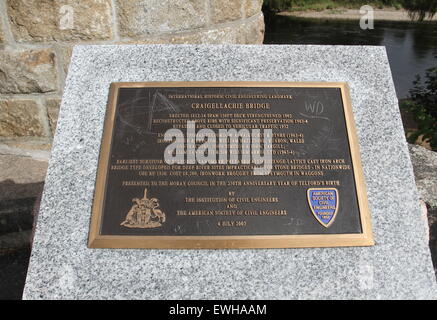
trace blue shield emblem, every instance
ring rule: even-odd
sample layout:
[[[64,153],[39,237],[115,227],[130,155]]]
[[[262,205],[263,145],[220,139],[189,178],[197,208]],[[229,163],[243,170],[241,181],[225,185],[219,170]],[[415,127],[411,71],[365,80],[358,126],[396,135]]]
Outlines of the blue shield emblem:
[[[336,215],[338,211],[339,203],[339,194],[337,188],[311,188],[307,190],[307,196],[309,205],[312,212],[314,216],[320,224],[327,228],[334,222]]]

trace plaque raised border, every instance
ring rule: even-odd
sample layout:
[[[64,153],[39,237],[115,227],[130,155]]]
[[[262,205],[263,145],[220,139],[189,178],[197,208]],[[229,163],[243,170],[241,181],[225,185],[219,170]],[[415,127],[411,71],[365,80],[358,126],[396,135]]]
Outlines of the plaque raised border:
[[[262,248],[292,248],[325,247],[369,246],[374,245],[366,188],[360,157],[359,146],[347,82],[266,82],[232,81],[220,82],[206,81],[192,82],[113,82],[110,87],[108,103],[105,118],[97,171],[88,244],[89,248],[126,248],[171,249],[239,249]],[[265,87],[340,88],[353,168],[362,233],[344,234],[316,234],[294,235],[265,235],[201,236],[142,236],[120,235],[101,235],[99,231],[102,220],[103,205],[112,136],[116,112],[116,106],[119,88],[140,88],[142,87]]]

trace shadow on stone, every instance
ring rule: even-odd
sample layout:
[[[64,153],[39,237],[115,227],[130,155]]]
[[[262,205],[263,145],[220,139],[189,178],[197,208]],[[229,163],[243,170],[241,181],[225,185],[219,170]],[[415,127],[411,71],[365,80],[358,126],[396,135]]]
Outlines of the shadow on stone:
[[[0,278],[0,300],[21,300],[26,277],[30,254],[30,245],[17,251],[4,254],[0,255],[0,271],[1,269]]]
[[[436,275],[436,281],[437,279],[437,209],[431,210],[428,205],[428,210],[429,232],[429,244],[431,252],[434,268]]]
[[[39,210],[39,203],[43,188],[43,182],[26,183],[20,184],[15,183],[11,180],[0,181],[0,286],[0,300],[8,299],[10,300],[21,299],[26,277],[31,249],[31,240],[33,235],[34,223],[36,214]]]

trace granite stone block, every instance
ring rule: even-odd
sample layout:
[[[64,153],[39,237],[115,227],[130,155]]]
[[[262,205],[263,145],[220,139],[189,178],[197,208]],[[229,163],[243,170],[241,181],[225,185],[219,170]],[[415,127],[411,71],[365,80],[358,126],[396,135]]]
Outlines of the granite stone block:
[[[154,45],[124,46],[75,46],[63,98],[39,215],[24,295],[26,299],[257,299],[436,299],[437,288],[428,245],[426,218],[422,216],[385,47],[347,46],[320,46]],[[110,83],[122,81],[232,81],[346,81],[349,85],[359,140],[376,245],[371,247],[240,250],[152,250],[88,249],[87,242],[96,172],[105,111]]]

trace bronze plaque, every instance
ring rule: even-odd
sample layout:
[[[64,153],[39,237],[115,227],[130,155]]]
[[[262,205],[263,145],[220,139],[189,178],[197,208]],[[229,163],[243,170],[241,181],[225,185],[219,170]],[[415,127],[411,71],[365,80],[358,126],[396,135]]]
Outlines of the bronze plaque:
[[[345,83],[239,82],[150,82],[146,83],[115,83],[111,85],[98,166],[88,247],[97,248],[275,248],[300,247],[362,246],[373,245],[369,210],[348,88]]]

